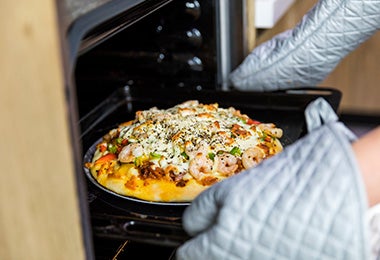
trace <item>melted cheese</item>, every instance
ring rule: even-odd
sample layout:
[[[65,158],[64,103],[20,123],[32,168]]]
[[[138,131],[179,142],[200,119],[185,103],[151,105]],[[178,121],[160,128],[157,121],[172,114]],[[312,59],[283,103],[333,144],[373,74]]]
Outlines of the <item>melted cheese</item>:
[[[216,180],[224,179],[243,167],[241,163],[238,168],[238,162],[244,160],[241,154],[253,147],[266,147],[262,150],[266,158],[281,151],[282,147],[278,139],[283,132],[272,124],[260,124],[234,108],[220,108],[217,103],[213,104],[202,104],[197,101],[191,100],[167,109],[159,109],[155,107],[148,110],[138,111],[134,120],[121,124],[117,130],[113,129],[98,147],[93,158],[91,172],[100,184],[120,194],[156,201],[180,201],[189,200]],[[112,163],[96,165],[96,161],[109,153],[113,153],[117,151],[118,159]],[[191,161],[200,158],[204,161],[196,162],[201,165],[199,171],[190,170]],[[226,173],[221,170],[223,166],[228,168],[230,163],[222,160],[232,160],[233,165],[231,174]],[[119,150],[112,149],[104,150],[104,147],[115,145],[115,139]],[[152,178],[147,178],[144,171],[152,171]],[[150,164],[147,166],[141,166],[148,160]],[[183,182],[179,184],[176,176]],[[212,164],[204,166],[200,164]],[[222,165],[223,161],[227,165]],[[211,170],[206,172],[206,168]]]
[[[165,110],[154,108],[139,113],[135,123],[121,128],[120,137],[127,139],[131,142],[136,142],[142,145],[146,154],[152,153],[162,155],[166,161],[160,161],[161,166],[169,164],[174,164],[178,166],[181,171],[187,170],[187,161],[184,161],[183,152],[187,153],[191,158],[191,152],[201,149],[202,143],[207,143],[208,145],[206,153],[216,153],[220,151],[230,152],[236,146],[242,151],[250,147],[257,145],[260,137],[258,132],[251,129],[251,125],[244,122],[244,115],[232,108],[227,109],[219,108],[217,104],[205,105],[199,104],[198,102],[190,101]],[[249,133],[249,136],[231,136],[231,127],[236,124]]]

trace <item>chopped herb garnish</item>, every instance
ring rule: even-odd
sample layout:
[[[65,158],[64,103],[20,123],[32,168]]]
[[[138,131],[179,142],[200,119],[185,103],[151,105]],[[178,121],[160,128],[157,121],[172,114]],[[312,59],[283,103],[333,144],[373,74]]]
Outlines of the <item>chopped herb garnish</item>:
[[[189,156],[185,153],[187,152],[182,152],[181,155],[187,160],[189,160]]]

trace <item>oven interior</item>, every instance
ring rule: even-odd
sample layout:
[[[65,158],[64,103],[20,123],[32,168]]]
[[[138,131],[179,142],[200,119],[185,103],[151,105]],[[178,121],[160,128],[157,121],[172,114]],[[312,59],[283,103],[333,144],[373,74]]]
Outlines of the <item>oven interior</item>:
[[[84,33],[84,47],[73,56],[72,67],[73,88],[79,120],[78,124],[81,147],[80,170],[84,161],[83,157],[91,146],[112,128],[123,122],[133,119],[136,111],[153,107],[166,108],[187,100],[195,99],[201,102],[216,103],[224,107],[233,106],[261,122],[270,121],[284,129],[285,134],[282,141],[285,146],[294,142],[305,133],[304,110],[308,103],[322,95],[337,111],[342,93],[332,88],[318,88],[310,87],[266,93],[254,92],[239,92],[227,86],[223,76],[224,66],[221,18],[221,1],[213,0],[177,0],[175,1],[139,1],[143,3],[116,15],[116,21],[123,21],[127,26],[113,34],[109,33],[107,38],[100,37],[106,31],[119,26],[114,20],[105,22]],[[86,191],[85,206],[88,210],[91,240],[95,259],[146,259],[153,251],[156,259],[171,259],[175,248],[189,238],[181,228],[181,214],[187,205],[154,205],[132,201],[108,194],[95,186],[87,177],[82,181]],[[232,69],[243,60],[242,34],[235,31],[229,36],[234,36],[240,46],[229,50],[228,68]],[[242,21],[242,1],[232,1],[233,8],[228,9],[229,16]],[[141,9],[156,9],[145,13],[144,17],[135,17],[141,14]],[[77,173],[84,177],[84,172]],[[97,44],[91,45],[91,40]]]

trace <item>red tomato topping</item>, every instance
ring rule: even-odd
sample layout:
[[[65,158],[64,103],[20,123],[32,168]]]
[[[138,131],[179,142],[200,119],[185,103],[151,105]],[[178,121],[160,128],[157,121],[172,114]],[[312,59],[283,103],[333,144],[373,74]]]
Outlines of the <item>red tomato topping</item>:
[[[249,118],[247,122],[247,124],[251,125],[255,124],[253,125],[257,125],[261,123],[262,122],[256,121],[258,120],[254,120],[250,118]]]
[[[104,163],[108,161],[116,159],[116,155],[112,153],[109,153],[101,157],[97,160],[96,159],[95,164]]]

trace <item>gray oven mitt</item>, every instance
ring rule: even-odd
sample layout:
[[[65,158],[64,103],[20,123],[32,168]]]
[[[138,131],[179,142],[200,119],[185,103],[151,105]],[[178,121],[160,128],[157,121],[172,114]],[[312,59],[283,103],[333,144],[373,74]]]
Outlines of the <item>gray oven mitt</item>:
[[[336,66],[344,57],[372,35],[380,26],[380,0],[320,0],[304,17],[301,21],[293,30],[289,30],[278,35],[254,49],[230,76],[231,84],[239,90],[247,90],[268,91],[301,86],[314,86],[322,81]]]
[[[356,137],[342,123],[337,121],[337,117],[327,102],[322,99],[317,99],[307,108],[308,127],[311,132],[291,145],[287,146],[281,153],[264,161],[256,167],[230,178],[211,187],[197,197],[185,211],[183,217],[183,225],[188,234],[194,237],[179,247],[176,255],[178,260],[190,259],[225,260],[247,259],[251,260],[280,259],[344,259],[363,260],[369,258],[368,227],[365,215],[367,204],[363,185],[350,143]]]

